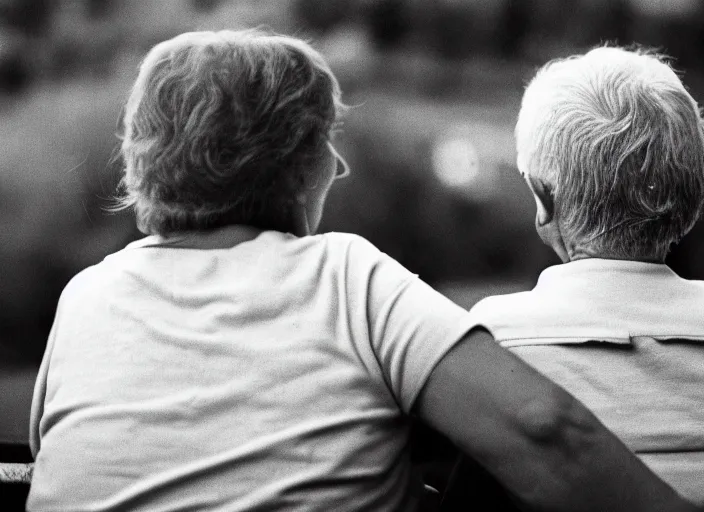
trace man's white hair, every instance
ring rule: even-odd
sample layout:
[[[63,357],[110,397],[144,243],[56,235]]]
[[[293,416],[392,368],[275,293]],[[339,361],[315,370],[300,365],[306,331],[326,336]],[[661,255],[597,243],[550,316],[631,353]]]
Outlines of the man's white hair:
[[[704,196],[704,135],[699,108],[663,56],[642,50],[631,51],[613,47],[601,47],[582,55],[551,61],[540,69],[525,91],[516,128],[519,168],[547,182],[552,188],[559,225],[565,238],[589,248],[601,256],[629,259],[648,257],[664,258],[671,244],[680,240],[692,227],[699,216]]]

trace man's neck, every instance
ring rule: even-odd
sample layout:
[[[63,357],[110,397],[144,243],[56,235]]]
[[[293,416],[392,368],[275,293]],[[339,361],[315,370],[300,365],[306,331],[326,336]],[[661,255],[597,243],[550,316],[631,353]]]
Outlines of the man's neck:
[[[594,250],[587,247],[583,247],[578,245],[573,245],[567,249],[568,251],[569,261],[574,261],[592,258],[608,259],[617,260],[636,261],[650,263],[664,263],[665,258],[649,255],[643,255],[639,256],[635,255],[622,255],[612,254],[607,252]]]

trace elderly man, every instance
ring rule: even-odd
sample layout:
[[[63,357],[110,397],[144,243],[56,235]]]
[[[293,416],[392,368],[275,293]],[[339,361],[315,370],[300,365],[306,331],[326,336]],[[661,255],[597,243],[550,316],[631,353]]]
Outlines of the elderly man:
[[[704,282],[683,280],[663,263],[670,246],[685,236],[699,217],[704,196],[704,135],[698,106],[664,59],[652,53],[603,47],[580,56],[550,62],[541,69],[526,89],[516,128],[518,166],[537,204],[536,228],[542,240],[556,251],[563,263],[544,270],[533,291],[486,298],[471,310],[475,320],[488,328],[496,340],[579,398],[651,468],[686,498],[704,505]]]

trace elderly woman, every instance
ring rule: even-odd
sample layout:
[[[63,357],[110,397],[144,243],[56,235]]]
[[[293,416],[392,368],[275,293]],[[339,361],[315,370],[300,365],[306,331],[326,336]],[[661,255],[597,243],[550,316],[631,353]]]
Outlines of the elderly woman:
[[[473,327],[469,315],[360,237],[336,233],[315,236],[330,185],[348,172],[330,139],[342,111],[338,84],[321,56],[300,40],[253,31],[184,34],[154,47],[144,61],[126,106],[122,152],[125,164],[123,204],[134,208],[140,229],[149,235],[76,276],[63,292],[35,390],[31,422],[31,446],[37,460],[28,504],[29,510],[416,510],[423,487],[414,474],[408,456],[409,418],[413,413],[440,430],[481,461],[523,501],[554,510],[691,510],[577,402]]]
[[[562,385],[582,401],[660,476],[687,498],[704,505],[704,282],[680,279],[664,262],[670,246],[685,236],[700,216],[704,194],[704,134],[698,106],[668,64],[657,54],[604,47],[579,56],[546,64],[526,89],[516,129],[518,165],[537,203],[536,227],[540,236],[565,263],[545,269],[533,291],[489,298],[477,304],[471,312],[476,321],[486,326],[501,344]]]

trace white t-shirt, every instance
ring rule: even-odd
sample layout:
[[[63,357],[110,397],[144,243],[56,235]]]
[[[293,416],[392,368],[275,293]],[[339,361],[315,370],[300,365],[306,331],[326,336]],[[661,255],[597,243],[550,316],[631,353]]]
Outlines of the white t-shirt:
[[[472,326],[469,315],[361,237],[335,233],[300,238],[276,232],[264,232],[252,240],[224,249],[196,249],[155,246],[156,237],[141,239],[77,275],[63,292],[35,389],[30,436],[36,460],[28,510],[322,510],[413,510],[422,487],[411,471],[407,452],[409,411],[436,363]]]

